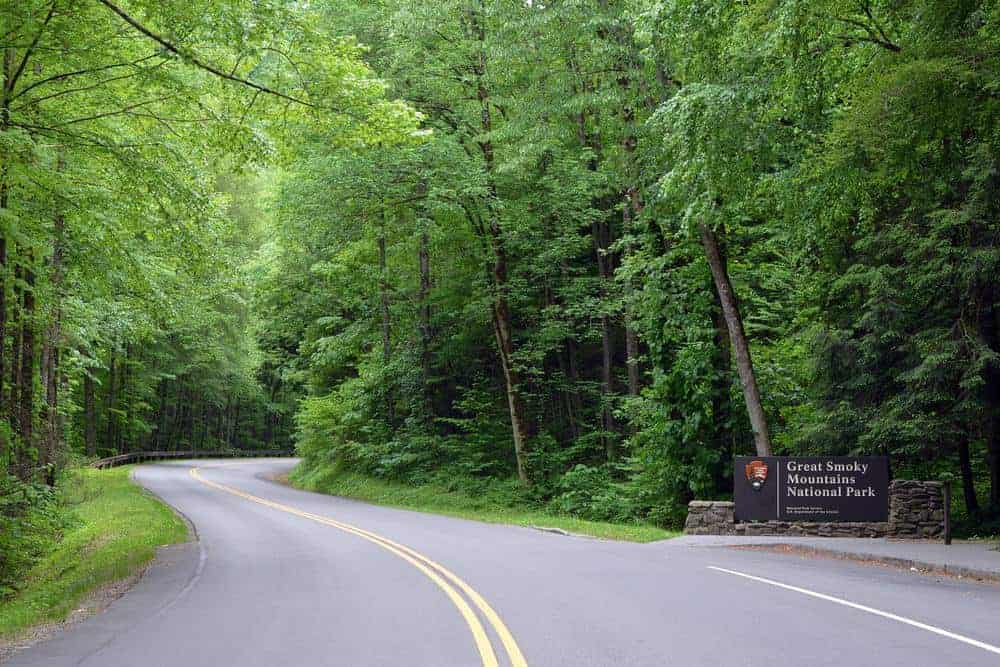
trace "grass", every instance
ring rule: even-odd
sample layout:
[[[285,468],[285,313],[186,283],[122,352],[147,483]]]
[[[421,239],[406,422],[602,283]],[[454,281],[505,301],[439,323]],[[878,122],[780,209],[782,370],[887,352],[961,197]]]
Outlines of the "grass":
[[[74,471],[66,484],[66,495],[76,519],[52,552],[33,567],[26,577],[25,584],[16,596],[0,605],[0,638],[11,638],[40,623],[61,621],[66,618],[89,593],[103,585],[135,574],[153,558],[157,546],[181,542],[188,538],[187,526],[172,510],[130,480],[131,466],[103,471],[84,469]]]
[[[307,468],[301,463],[290,473],[288,481],[294,486],[301,489],[360,500],[376,504],[475,520],[490,523],[561,529],[568,532],[607,539],[640,542],[649,542],[670,538],[680,534],[647,524],[624,524],[590,521],[525,507],[510,507],[486,496],[473,496],[432,484],[415,486],[372,478],[328,467]]]

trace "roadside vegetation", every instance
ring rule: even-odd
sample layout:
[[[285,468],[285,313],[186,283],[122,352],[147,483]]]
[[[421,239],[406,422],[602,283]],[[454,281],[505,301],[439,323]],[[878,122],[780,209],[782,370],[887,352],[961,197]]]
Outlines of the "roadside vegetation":
[[[152,560],[157,547],[182,542],[188,538],[187,525],[171,509],[130,480],[131,466],[104,471],[83,468],[67,471],[57,488],[45,502],[32,503],[33,517],[18,522],[18,532],[5,532],[0,540],[0,554],[14,554],[18,559],[0,558],[0,593],[0,638],[9,639],[37,624],[64,620],[94,589],[136,574]]]
[[[514,2],[393,0],[341,3],[334,28],[369,45],[366,61],[392,92],[423,113],[422,127],[434,131],[417,145],[334,146],[320,136],[279,174],[273,190],[274,235],[258,290],[264,353],[287,385],[298,385],[297,441],[306,471],[331,466],[398,484],[483,487],[485,494],[516,495],[590,520],[647,522],[674,529],[684,522],[688,500],[731,497],[734,454],[888,455],[895,477],[953,480],[957,526],[967,535],[997,533],[1000,506],[1000,109],[995,92],[1000,79],[1000,4],[980,1],[905,0]]]
[[[289,474],[288,481],[298,488],[377,504],[486,522],[565,531],[569,533],[607,539],[640,542],[649,542],[673,537],[678,533],[650,525],[626,522],[616,523],[589,521],[561,513],[551,507],[533,506],[519,491],[516,483],[512,480],[503,488],[462,479],[417,485],[383,480],[338,469],[334,466],[306,468],[299,466]]]

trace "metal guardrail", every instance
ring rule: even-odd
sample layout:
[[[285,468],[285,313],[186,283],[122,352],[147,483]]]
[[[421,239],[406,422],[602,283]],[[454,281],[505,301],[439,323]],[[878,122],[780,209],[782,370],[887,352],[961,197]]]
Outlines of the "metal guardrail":
[[[151,460],[202,458],[247,458],[270,457],[285,457],[294,455],[293,450],[227,450],[223,451],[151,451],[135,452],[99,459],[90,464],[91,468],[103,469]]]

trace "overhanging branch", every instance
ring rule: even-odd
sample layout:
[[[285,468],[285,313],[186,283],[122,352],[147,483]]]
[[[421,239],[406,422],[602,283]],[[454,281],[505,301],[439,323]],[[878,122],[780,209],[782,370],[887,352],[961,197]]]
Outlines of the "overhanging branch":
[[[220,78],[240,84],[264,93],[296,103],[304,106],[315,107],[316,105],[306,100],[289,95],[241,77],[227,73],[208,63],[202,61],[192,54],[186,53],[165,38],[146,27],[115,4],[109,0],[98,0],[135,29],[170,52],[175,54],[191,64]]]

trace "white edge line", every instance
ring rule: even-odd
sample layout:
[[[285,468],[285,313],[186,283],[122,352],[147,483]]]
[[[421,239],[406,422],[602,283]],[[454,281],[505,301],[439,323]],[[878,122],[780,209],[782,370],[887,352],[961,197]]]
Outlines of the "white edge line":
[[[707,566],[708,569],[733,575],[756,581],[849,607],[908,625],[976,647],[995,654],[1000,654],[1000,647],[983,642],[908,618],[832,596],[779,582],[773,580],[715,566]]]

